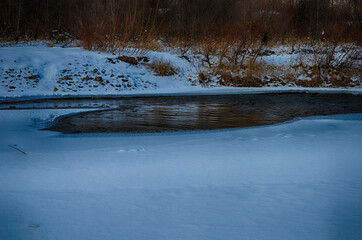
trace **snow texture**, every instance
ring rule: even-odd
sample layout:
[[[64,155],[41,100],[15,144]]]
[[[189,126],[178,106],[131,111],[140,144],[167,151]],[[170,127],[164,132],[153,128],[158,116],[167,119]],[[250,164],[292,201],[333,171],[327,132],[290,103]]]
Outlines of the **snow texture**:
[[[52,96],[73,95],[109,95],[139,93],[147,93],[156,91],[165,92],[170,92],[181,91],[187,89],[198,89],[202,87],[197,87],[188,80],[191,74],[195,74],[196,69],[192,64],[176,55],[164,52],[149,52],[147,55],[147,61],[153,61],[153,59],[160,59],[170,62],[177,67],[178,71],[177,75],[166,77],[155,76],[155,73],[141,60],[139,65],[133,65],[118,59],[116,55],[88,51],[75,47],[69,48],[53,47],[49,47],[41,45],[32,46],[16,45],[17,46],[0,47],[0,96],[5,97],[32,96],[41,96],[48,95]]]
[[[85,239],[137,239],[141,240],[164,239],[223,239],[340,239],[359,240],[362,235],[362,145],[362,114],[357,114],[307,118],[283,124],[264,127],[231,130],[152,134],[114,134],[68,135],[36,130],[57,116],[72,113],[79,110],[0,110],[0,240],[25,239],[74,240]]]
[[[260,88],[243,88],[221,87],[217,84],[217,79],[210,83],[212,87],[202,87],[198,81],[198,75],[202,56],[190,54],[186,57],[174,52],[157,52],[153,51],[145,52],[137,65],[130,64],[121,60],[115,55],[89,51],[76,47],[65,48],[59,47],[47,47],[45,43],[34,43],[34,45],[26,45],[22,44],[11,46],[3,45],[0,49],[0,98],[13,97],[38,97],[83,96],[106,95],[132,95],[189,93],[198,94],[241,92],[282,91],[335,91],[362,92],[362,88],[358,87],[350,89],[316,89],[277,85]],[[274,54],[261,57],[262,62],[271,66],[278,66],[282,69],[296,61],[297,55],[288,52],[288,48],[275,48]],[[173,67],[177,69],[177,74],[173,76],[162,77],[156,76],[145,60],[149,62],[156,60],[169,61]],[[300,75],[298,80],[307,80],[306,76]],[[353,81],[358,83],[359,80],[356,76]]]

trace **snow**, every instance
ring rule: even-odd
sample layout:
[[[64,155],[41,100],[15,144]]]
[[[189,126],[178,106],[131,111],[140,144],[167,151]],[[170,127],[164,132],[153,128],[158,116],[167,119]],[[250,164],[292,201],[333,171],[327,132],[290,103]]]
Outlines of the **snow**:
[[[354,88],[345,89],[325,88],[312,89],[292,86],[284,87],[278,84],[260,88],[243,88],[221,87],[215,82],[209,87],[203,87],[198,82],[198,73],[201,69],[202,57],[196,54],[187,54],[189,61],[184,58],[176,51],[148,51],[141,54],[149,60],[160,59],[170,62],[178,71],[177,75],[166,77],[155,76],[154,72],[144,62],[134,66],[117,59],[116,55],[85,50],[78,47],[63,48],[59,47],[49,47],[44,43],[35,43],[30,45],[20,44],[11,46],[6,44],[0,47],[0,99],[17,97],[26,98],[33,97],[37,98],[48,97],[109,95],[132,95],[167,94],[201,94],[218,93],[222,94],[233,92],[237,93],[283,91],[329,91],[362,92],[362,88],[358,86],[359,76],[352,77],[353,82],[357,84]],[[271,78],[274,73],[281,77],[286,71],[298,58],[298,54],[288,53],[289,49],[285,47],[270,48],[276,52],[269,56],[262,56],[259,60],[271,68],[265,77]],[[275,73],[271,70],[273,66],[281,69]],[[302,74],[299,79],[307,79]],[[217,81],[215,75],[212,80]]]
[[[145,64],[141,64],[134,66],[122,61],[116,59],[117,56],[110,54],[87,51],[81,48],[75,47],[68,48],[54,47],[49,47],[42,45],[31,46],[15,45],[16,46],[0,47],[0,97],[37,96],[92,95],[109,95],[137,93],[146,93],[158,91],[165,92],[181,91],[187,89],[198,89],[202,87],[193,85],[188,79],[190,74],[195,74],[196,68],[184,59],[166,52],[150,52],[145,55],[151,61],[154,59],[162,59],[170,62],[178,68],[178,75],[167,77],[162,77],[156,76]],[[101,80],[96,80],[98,76]]]
[[[304,239],[359,239],[362,235],[362,177],[360,173],[362,166],[362,114],[354,114],[306,118],[271,126],[241,129],[152,134],[96,134],[70,135],[38,130],[45,127],[58,116],[92,109],[50,109],[44,110],[0,110],[0,240],[25,239],[148,239]],[[200,66],[196,55],[189,55],[190,62],[176,52],[148,51],[142,54],[150,60],[161,59],[168,61],[178,69],[178,74],[170,77],[156,76],[146,64],[131,65],[118,59],[115,55],[88,51],[75,47],[66,48],[48,47],[46,42],[28,45],[2,46],[0,50],[0,101],[75,96],[181,95],[258,93],[273,92],[345,92],[361,94],[362,88],[336,89],[331,88],[267,87],[260,88],[202,87],[197,81],[197,74]],[[291,53],[287,47],[272,48],[274,54],[260,57],[262,62],[269,65],[288,66],[297,60],[298,54]],[[305,80],[307,76],[301,75],[300,79]]]
[[[6,110],[0,111],[0,214],[0,240],[23,239],[233,239],[360,239],[362,232],[362,160],[362,114],[356,114],[306,118],[282,124],[263,127],[228,130],[151,134],[117,134],[63,135],[59,133],[37,130],[58,116],[82,110]],[[14,146],[27,154],[22,153],[9,146]]]

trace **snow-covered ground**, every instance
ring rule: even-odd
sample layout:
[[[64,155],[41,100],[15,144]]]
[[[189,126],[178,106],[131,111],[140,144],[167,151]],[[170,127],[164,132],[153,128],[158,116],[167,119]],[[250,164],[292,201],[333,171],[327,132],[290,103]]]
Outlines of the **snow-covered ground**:
[[[309,118],[273,126],[231,130],[136,135],[128,134],[70,135],[38,130],[44,123],[60,115],[79,110],[7,110],[0,112],[0,240],[25,239],[77,239],[158,239],[223,239],[343,239],[356,240],[362,237],[362,114],[356,114]]]
[[[49,47],[44,43],[35,43],[30,45],[22,44],[10,46],[6,45],[0,47],[0,98],[9,97],[54,97],[72,95],[72,96],[107,95],[161,94],[178,93],[237,92],[260,91],[261,89],[234,88],[218,86],[216,76],[210,86],[214,88],[203,88],[198,81],[198,74],[201,70],[202,56],[191,54],[186,57],[175,51],[162,51],[158,52],[152,51],[145,52],[142,57],[146,57],[148,61],[159,60],[169,61],[177,70],[177,75],[165,77],[156,76],[152,69],[144,62],[144,58],[139,59],[139,65],[132,65],[119,59],[116,55],[89,51],[76,47],[63,48],[59,47]],[[296,54],[288,53],[289,49],[280,47],[274,49],[274,54],[261,57],[262,61],[272,69],[277,68],[284,73],[296,59]],[[307,88],[297,87],[291,83],[285,86],[276,84],[274,85],[266,84],[262,91],[283,91],[310,90]],[[340,91],[362,91],[361,87],[356,87],[352,89],[345,89]],[[274,78],[269,72],[264,78]],[[356,78],[357,83],[360,80]]]
[[[155,73],[144,64],[141,63],[135,66],[117,59],[117,56],[110,54],[87,51],[81,48],[75,47],[68,48],[54,47],[48,47],[42,44],[37,44],[34,46],[20,45],[0,47],[0,96],[4,97],[25,96],[40,96],[49,95],[53,96],[70,95],[107,95],[141,93],[186,91],[188,89],[201,89],[194,84],[188,79],[195,75],[196,69],[192,64],[174,54],[163,52],[149,52],[146,56],[148,60],[159,59],[173,63],[178,69],[178,74],[173,76],[167,77],[155,76]]]

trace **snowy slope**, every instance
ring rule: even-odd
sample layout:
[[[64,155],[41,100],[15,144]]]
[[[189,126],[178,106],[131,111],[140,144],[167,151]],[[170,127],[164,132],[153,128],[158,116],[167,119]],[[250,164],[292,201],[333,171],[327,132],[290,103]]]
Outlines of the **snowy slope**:
[[[148,61],[155,59],[161,59],[165,61],[169,61],[178,68],[178,74],[170,77],[162,77],[158,76],[142,62],[136,66],[130,64],[117,59],[116,55],[86,51],[86,50],[74,47],[72,48],[48,47],[43,45],[29,46],[16,45],[9,47],[0,47],[0,96],[35,96],[52,95],[56,96],[61,95],[103,95],[116,94],[145,93],[157,91],[164,92],[168,92],[181,91],[187,89],[196,89],[188,79],[195,75],[196,68],[190,63],[184,59],[172,54],[163,52],[158,53],[154,52],[149,52],[142,57],[148,57]]]
[[[215,131],[135,135],[123,134],[77,135],[69,136],[35,129],[55,117],[76,110],[9,110],[0,112],[0,219],[0,240],[31,239],[96,239],[166,239],[221,239],[340,239],[359,240],[362,234],[362,160],[362,115],[358,114],[310,118],[279,125],[245,129]]]
[[[296,91],[300,90],[315,91],[336,91],[362,92],[362,88],[358,87],[347,89],[336,89],[304,88],[291,84],[285,86],[281,85],[266,85],[262,88],[242,88],[220,87],[217,83],[215,76],[209,87],[202,87],[198,81],[198,72],[201,71],[202,56],[190,54],[187,59],[176,52],[162,52],[149,51],[133,57],[145,57],[148,61],[159,60],[169,61],[177,70],[177,75],[165,77],[157,76],[144,60],[140,60],[138,65],[133,65],[118,59],[117,55],[87,51],[81,48],[73,47],[68,48],[54,47],[47,47],[45,43],[35,43],[31,45],[22,44],[10,46],[5,45],[0,48],[0,98],[11,97],[44,97],[75,96],[110,95],[160,94],[189,93],[196,94],[248,92],[279,91]],[[284,72],[297,59],[297,54],[289,54],[287,50],[280,47],[275,49],[275,54],[261,57],[262,62]]]

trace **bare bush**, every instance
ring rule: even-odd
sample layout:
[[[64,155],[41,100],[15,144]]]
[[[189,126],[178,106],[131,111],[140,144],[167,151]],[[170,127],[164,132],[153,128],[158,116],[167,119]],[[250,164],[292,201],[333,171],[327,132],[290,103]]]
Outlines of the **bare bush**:
[[[158,59],[160,60],[154,59],[149,65],[150,68],[154,71],[157,76],[171,76],[176,74],[178,70],[174,67],[172,65],[170,61],[162,60],[164,59]]]
[[[85,41],[85,48],[108,48],[123,47],[129,43],[136,47],[145,46],[150,46],[151,40],[162,38],[166,41],[174,41],[179,39],[183,46],[187,46],[189,42],[199,42],[205,39],[219,39],[230,36],[231,30],[234,41],[245,38],[267,42],[273,40],[290,41],[294,39],[312,40],[351,41],[360,44],[361,27],[360,29],[361,16],[360,1],[308,0],[283,1],[277,0],[204,0],[185,1],[173,0],[94,0],[90,1],[80,0],[65,0],[54,2],[47,0],[1,0],[0,5],[0,39],[18,39],[23,40],[50,39],[52,30],[57,30],[68,33]]]
[[[307,51],[300,53],[296,67],[302,74],[310,79],[297,81],[299,85],[307,87],[317,87],[330,85],[336,87],[345,87],[351,85],[351,74],[355,68],[359,69],[358,57],[360,54],[359,48],[351,45],[338,46],[334,44],[327,43],[325,44],[317,44],[313,46]]]
[[[261,70],[261,62],[259,59],[262,51],[265,47],[263,42],[254,42],[248,39],[242,39],[238,41],[234,41],[233,38],[228,38],[223,41],[204,41],[202,44],[198,53],[202,56],[200,69],[203,69],[215,76],[217,78],[220,85],[233,86],[260,86]],[[199,77],[200,82],[204,84],[209,81],[210,77],[205,77],[204,71],[200,71],[203,73]]]

